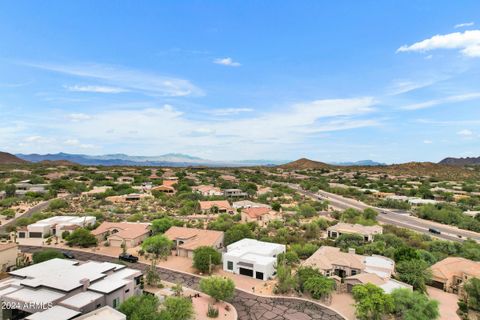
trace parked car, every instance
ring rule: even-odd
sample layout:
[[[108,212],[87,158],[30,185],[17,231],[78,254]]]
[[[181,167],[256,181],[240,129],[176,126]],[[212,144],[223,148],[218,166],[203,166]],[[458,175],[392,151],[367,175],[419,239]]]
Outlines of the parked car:
[[[63,253],[62,251],[63,256],[68,259],[75,259],[75,256],[70,252],[64,251]]]
[[[431,233],[437,234],[441,234],[442,233],[438,230],[433,228],[430,228],[427,230]]]
[[[119,255],[119,259],[125,261],[133,263],[138,262],[138,257],[135,256],[127,253],[123,253]]]

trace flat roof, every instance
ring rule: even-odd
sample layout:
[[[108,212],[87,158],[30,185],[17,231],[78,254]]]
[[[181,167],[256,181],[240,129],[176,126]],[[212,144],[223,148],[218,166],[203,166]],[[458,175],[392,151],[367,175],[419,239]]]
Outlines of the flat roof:
[[[110,275],[102,280],[96,282],[90,285],[88,289],[91,290],[103,293],[109,293],[119,289],[129,283],[129,280],[124,280],[142,272],[132,269],[123,269]]]
[[[37,290],[32,289],[28,288],[23,288],[8,294],[4,295],[4,297],[18,301],[37,304],[42,303],[46,304],[51,303],[65,296],[65,294],[42,288]]]
[[[60,306],[55,306],[53,307],[41,312],[37,312],[30,315],[25,318],[25,319],[30,320],[69,320],[82,313],[77,311]]]
[[[91,282],[97,281],[107,276],[105,272],[116,269],[118,265],[111,263],[103,263],[91,261],[81,264],[77,261],[73,260],[60,259],[56,258],[37,264],[10,272],[11,275],[26,278],[19,281],[22,285],[30,287],[36,287],[43,286],[67,292],[82,286],[81,280],[87,279]]]
[[[61,304],[70,306],[76,308],[81,308],[102,297],[103,297],[103,294],[94,292],[92,291],[84,291],[72,296],[65,300],[61,301]]]

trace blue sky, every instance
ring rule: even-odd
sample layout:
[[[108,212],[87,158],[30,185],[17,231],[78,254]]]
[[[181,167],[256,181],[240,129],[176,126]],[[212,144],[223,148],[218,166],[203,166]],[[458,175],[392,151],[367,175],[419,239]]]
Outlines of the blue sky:
[[[304,157],[325,161],[343,161],[369,159],[391,163],[414,161],[437,161],[447,156],[480,156],[480,3],[476,1],[449,2],[445,1],[351,1],[172,1],[2,1],[0,5],[0,150],[16,153],[47,153],[62,152],[91,154],[124,153],[132,155],[154,155],[177,152],[218,160],[253,159],[293,159]]]

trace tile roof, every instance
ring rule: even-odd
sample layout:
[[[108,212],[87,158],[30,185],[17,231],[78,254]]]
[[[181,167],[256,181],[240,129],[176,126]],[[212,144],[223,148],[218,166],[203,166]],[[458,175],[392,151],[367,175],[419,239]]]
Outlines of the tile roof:
[[[221,209],[224,209],[231,210],[232,208],[227,200],[217,200],[213,201],[199,201],[201,210],[208,210],[215,206]]]
[[[432,273],[433,277],[444,279],[448,280],[455,276],[461,277],[463,273],[476,277],[480,277],[480,262],[476,262],[471,260],[460,257],[448,257],[431,266]]]
[[[185,242],[177,247],[189,250],[193,250],[199,247],[204,246],[213,246],[223,239],[224,233],[219,231],[190,228],[172,226],[172,227],[163,234],[171,240],[182,240]]]
[[[309,266],[323,270],[332,270],[334,265],[342,266],[346,266],[350,268],[358,269],[362,270],[366,267],[363,261],[363,256],[351,253],[340,252],[340,248],[326,246],[321,246],[315,253],[302,263],[303,266]]]
[[[268,214],[272,211],[270,208],[266,207],[252,207],[244,209],[241,211],[243,212],[251,218],[253,218],[254,219],[264,215]]]
[[[126,239],[134,239],[144,235],[150,231],[150,224],[146,223],[130,222],[120,222],[116,223],[112,222],[103,222],[99,227],[92,231],[92,234],[96,236],[107,232],[108,231],[116,230],[119,232],[113,233],[118,237]]]

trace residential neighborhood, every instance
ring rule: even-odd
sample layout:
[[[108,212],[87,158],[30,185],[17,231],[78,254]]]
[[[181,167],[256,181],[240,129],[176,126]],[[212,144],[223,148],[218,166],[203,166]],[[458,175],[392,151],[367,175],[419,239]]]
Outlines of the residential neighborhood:
[[[42,319],[46,316],[68,319],[104,317],[121,320],[122,303],[145,294],[157,297],[159,306],[169,297],[179,297],[173,292],[178,280],[196,277],[210,281],[222,281],[250,295],[270,297],[272,304],[276,296],[306,299],[319,308],[338,315],[338,319],[357,319],[356,288],[380,288],[386,297],[421,292],[431,295],[430,301],[449,314],[461,314],[461,303],[468,304],[472,283],[479,277],[480,245],[475,238],[441,239],[444,233],[436,234],[427,229],[423,233],[395,224],[397,220],[383,221],[385,207],[369,206],[369,198],[359,197],[366,207],[360,211],[357,204],[344,208],[340,203],[350,204],[347,197],[337,199],[338,189],[319,184],[316,170],[301,171],[281,168],[235,169],[156,169],[132,168],[55,167],[62,177],[56,180],[44,179],[41,166],[24,174],[4,170],[1,179],[4,186],[14,185],[15,179],[27,178],[44,181],[45,193],[22,196],[9,192],[9,196],[1,202],[5,227],[0,257],[4,274],[0,300],[7,302],[28,302],[27,296],[33,295],[53,307],[43,310],[25,308],[7,312],[3,316],[30,319]],[[210,301],[209,292],[181,280],[184,292],[192,292],[192,314],[227,308],[223,316],[234,319],[249,311],[233,310],[241,305],[234,297],[219,303],[202,303],[203,299]],[[424,210],[432,204],[426,203],[404,210]],[[30,216],[28,208],[43,204],[39,210]],[[242,196],[232,196],[232,189],[244,190]],[[157,185],[173,187],[174,192],[166,192]],[[71,281],[71,288],[61,287],[63,281]],[[315,290],[320,286],[326,287],[321,294]],[[418,223],[428,223],[428,219],[420,219]],[[131,200],[118,202],[117,197]],[[254,190],[269,190],[261,194]],[[62,271],[49,273],[46,269]],[[394,213],[403,218],[405,213]],[[167,179],[158,178],[166,173]],[[60,198],[59,193],[69,196]]]
[[[0,320],[480,320],[480,0],[340,1],[283,0],[279,1],[120,1],[2,0],[0,10]]]

